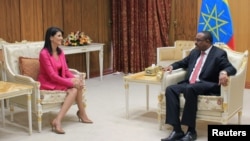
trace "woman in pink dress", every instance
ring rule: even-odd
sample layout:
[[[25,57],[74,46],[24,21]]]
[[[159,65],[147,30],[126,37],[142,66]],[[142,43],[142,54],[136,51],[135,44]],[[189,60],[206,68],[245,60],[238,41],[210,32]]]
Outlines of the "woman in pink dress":
[[[41,84],[40,90],[65,90],[67,93],[67,95],[60,110],[55,119],[51,121],[52,131],[58,134],[63,134],[65,133],[61,126],[62,119],[75,100],[78,106],[77,117],[84,123],[93,123],[88,117],[82,102],[82,90],[84,86],[82,80],[75,78],[73,74],[70,72],[66,62],[65,55],[62,49],[58,48],[62,44],[63,38],[63,31],[56,27],[51,27],[47,29],[45,37],[45,43],[43,48],[40,53],[39,59],[40,65],[40,69],[38,79]]]

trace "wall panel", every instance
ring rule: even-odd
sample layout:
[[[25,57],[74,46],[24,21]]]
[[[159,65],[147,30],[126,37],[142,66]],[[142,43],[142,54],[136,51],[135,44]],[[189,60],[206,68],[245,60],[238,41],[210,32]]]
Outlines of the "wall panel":
[[[234,34],[235,40],[236,50],[239,51],[249,50],[250,48],[249,46],[250,42],[249,38],[250,36],[250,26],[249,28],[250,23],[250,19],[249,15],[250,11],[249,7],[250,5],[250,1],[248,0],[243,0],[237,1],[233,0],[229,0],[229,3],[231,11],[233,22],[234,30]],[[247,80],[246,87],[249,88],[250,88],[250,72],[248,71],[247,70],[247,75],[246,82]],[[248,63],[248,69],[249,71],[250,62],[250,58],[249,56]]]
[[[82,15],[81,14],[81,19],[82,25],[81,23],[82,29],[87,35],[88,35],[95,41],[99,39],[99,32],[98,34],[99,28],[99,20],[98,5],[99,5],[98,2],[100,0],[90,0],[86,3],[82,3],[82,7],[81,11]],[[89,12],[86,12],[87,11]]]
[[[0,38],[2,38],[6,40],[7,40],[7,32],[8,34],[7,30],[6,26],[7,28],[7,4],[8,6],[7,2],[9,1],[1,1],[0,8],[0,21],[1,19],[0,26],[1,27],[0,34]]]
[[[32,41],[37,41],[42,39],[43,37],[43,28],[42,9],[42,1],[40,0],[24,0],[26,1],[20,0],[20,10],[21,32],[20,30],[21,35],[21,39],[24,39]]]
[[[63,28],[63,1],[61,0],[44,0],[41,2],[43,2],[42,6],[44,10],[42,11],[43,13],[42,12],[43,20],[43,31],[45,32],[48,27],[52,26],[56,26],[60,28]]]
[[[170,44],[173,45],[175,40],[193,40],[196,34],[197,30],[197,1],[191,0],[184,0],[186,1],[180,0],[175,0],[173,1],[172,2],[171,21],[171,30],[170,28],[171,34],[169,35],[170,37]]]
[[[0,27],[1,27],[0,34],[0,38],[2,38],[8,41],[15,40],[19,41],[21,37],[20,36],[20,15],[19,13],[20,9],[19,5],[19,0],[1,0],[0,3],[0,20],[1,18]]]
[[[93,42],[105,43],[104,56],[104,72],[110,69],[111,64],[110,35],[106,35],[111,31],[107,31],[111,29],[107,24],[110,22],[109,16],[104,14],[110,14],[110,0],[0,0],[0,19],[1,17],[0,26],[1,27],[0,34],[0,38],[2,38],[8,42],[12,42],[24,40],[33,41],[43,40],[46,29],[51,26],[57,26],[63,29],[65,37],[71,32],[79,30],[84,32],[90,36],[93,40]],[[81,71],[86,71],[85,62],[85,55],[81,54],[67,56],[68,60],[69,66],[77,69]],[[99,57],[97,52],[92,52],[90,58],[91,56],[90,68],[91,72],[90,76],[99,76],[99,64],[98,57]]]
[[[99,36],[99,40],[105,44],[104,53],[105,51],[104,58],[104,67],[109,69],[112,70],[112,56],[111,39],[111,4],[110,0],[101,0],[103,1],[98,1],[98,9],[99,25],[98,23],[99,29],[98,28]]]
[[[63,30],[65,31],[65,35],[69,34],[71,32],[79,30],[82,31],[82,26],[81,28],[82,23],[81,21],[82,15],[81,11],[82,7],[82,1],[80,0],[63,0]]]

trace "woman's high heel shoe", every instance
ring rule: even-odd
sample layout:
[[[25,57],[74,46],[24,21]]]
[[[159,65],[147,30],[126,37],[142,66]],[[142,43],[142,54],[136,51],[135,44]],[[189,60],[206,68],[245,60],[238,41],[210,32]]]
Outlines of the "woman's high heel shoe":
[[[79,120],[79,122],[85,123],[89,123],[90,124],[94,122],[92,121],[88,119],[89,120],[84,120],[80,115],[79,109],[76,114]]]
[[[55,132],[57,134],[65,134],[65,131],[61,130],[63,129],[58,129],[56,125],[57,124],[52,123],[54,122],[52,120],[50,123],[52,130],[52,132]]]

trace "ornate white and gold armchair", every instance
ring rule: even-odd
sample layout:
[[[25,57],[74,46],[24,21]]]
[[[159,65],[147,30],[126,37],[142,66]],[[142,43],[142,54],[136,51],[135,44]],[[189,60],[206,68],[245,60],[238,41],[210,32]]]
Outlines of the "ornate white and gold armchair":
[[[37,118],[38,126],[38,131],[41,132],[42,128],[42,114],[56,109],[60,109],[66,95],[66,91],[56,91],[40,90],[40,84],[37,80],[37,77],[39,69],[39,61],[38,59],[40,50],[41,50],[45,42],[41,41],[42,42],[30,42],[20,43],[6,44],[2,45],[3,49],[4,62],[4,66],[6,71],[6,75],[7,81],[31,85],[33,86],[33,92],[31,97],[32,103],[32,113],[36,114]],[[23,108],[27,108],[26,97],[18,97],[9,99],[10,108],[11,112],[11,120],[13,120],[14,105]],[[85,85],[85,78],[86,74],[73,69],[70,69],[71,72],[78,77],[82,77],[83,83]],[[83,94],[83,103],[85,106],[85,99],[84,95],[85,89],[84,87]]]
[[[228,86],[221,86],[221,96],[209,96],[199,95],[198,102],[197,120],[202,120],[222,123],[223,124],[227,124],[229,120],[236,114],[238,114],[238,124],[240,124],[241,120],[243,104],[243,94],[245,86],[246,74],[247,68],[248,54],[248,50],[242,52],[238,52],[230,49],[227,45],[223,44],[214,44],[216,46],[223,49],[227,52],[229,60],[234,66],[237,70],[237,74],[233,76],[230,76]],[[166,87],[170,85],[175,84],[180,81],[183,80],[186,72],[182,69],[177,69],[179,70],[175,70],[170,74],[165,71],[162,82],[162,88],[159,96],[158,97],[158,114],[159,128],[162,129],[165,125],[166,110],[165,91]],[[182,113],[185,100],[182,93],[180,97],[181,111]]]
[[[5,79],[4,76],[4,67],[3,63],[4,65],[3,58],[3,54],[2,51],[3,53],[2,49],[2,45],[4,44],[8,44],[8,42],[7,42],[1,38],[0,39],[0,80],[4,80]]]
[[[157,65],[160,66],[166,67],[167,66],[178,60],[180,60],[188,54],[190,49],[194,48],[195,44],[195,42],[194,41],[186,40],[177,40],[176,42],[175,40],[174,46],[164,47],[158,47],[157,50]]]

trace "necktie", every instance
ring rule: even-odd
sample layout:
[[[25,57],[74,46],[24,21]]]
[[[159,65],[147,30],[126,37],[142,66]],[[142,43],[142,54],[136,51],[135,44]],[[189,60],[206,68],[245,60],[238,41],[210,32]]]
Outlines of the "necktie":
[[[205,55],[205,53],[206,52],[202,51],[200,57],[200,59],[199,59],[197,64],[194,69],[193,73],[190,80],[190,84],[194,84],[195,83],[198,76],[199,72],[201,68],[202,63]]]

